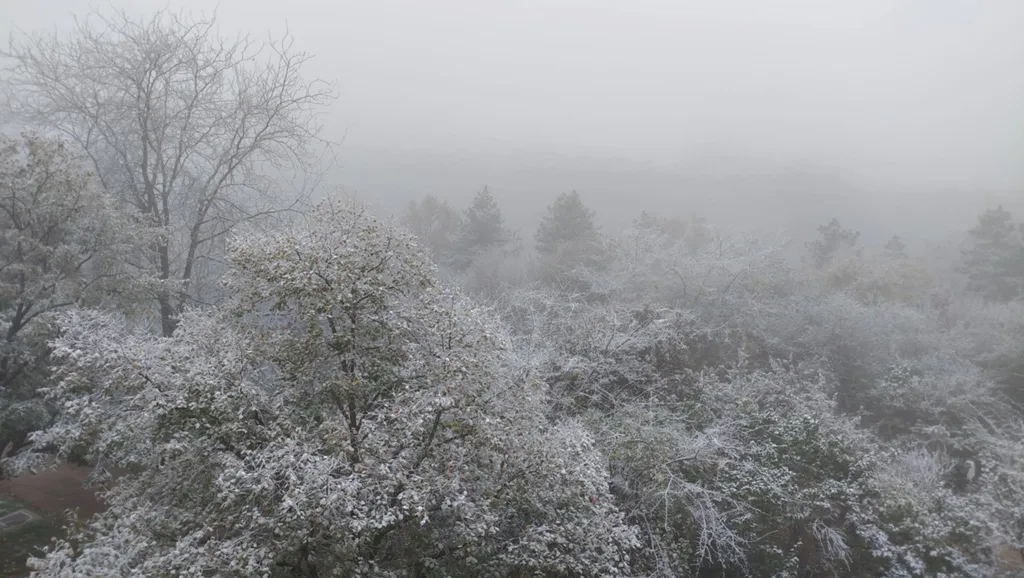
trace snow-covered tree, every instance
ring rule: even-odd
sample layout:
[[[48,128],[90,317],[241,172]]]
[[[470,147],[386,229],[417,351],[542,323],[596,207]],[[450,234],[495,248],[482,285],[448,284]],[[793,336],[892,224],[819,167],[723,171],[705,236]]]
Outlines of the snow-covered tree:
[[[36,563],[40,576],[216,575],[221,576],[503,576],[537,574],[552,576],[619,576],[628,574],[629,552],[638,542],[612,501],[606,467],[589,434],[574,420],[549,421],[543,384],[510,353],[503,328],[459,294],[437,286],[431,266],[411,236],[347,203],[329,202],[317,208],[308,225],[269,235],[242,236],[232,243],[227,288],[232,300],[220,308],[185,314],[172,338],[131,332],[120,319],[80,310],[65,315],[55,349],[67,367],[48,398],[62,408],[58,423],[34,441],[59,448],[62,456],[76,450],[126,471],[106,494],[110,508]]]
[[[657,235],[670,242],[686,241],[682,245],[687,249],[693,251],[700,249],[707,243],[713,240],[713,235],[704,219],[696,216],[689,219],[684,219],[677,217],[659,217],[645,210],[633,221],[633,229],[639,231]]]
[[[977,224],[968,232],[970,246],[963,254],[961,269],[968,279],[967,288],[987,300],[998,302],[1007,302],[1018,298],[1024,294],[1024,240],[1021,235],[1021,229],[1012,222],[1012,213],[1000,206],[979,216]]]
[[[597,239],[598,235],[594,220],[594,212],[584,204],[579,194],[575,191],[560,194],[548,208],[548,212],[543,218],[534,236],[537,251],[544,255],[551,255],[572,246],[593,244]]]
[[[147,226],[163,234],[153,240],[141,266],[166,282],[157,300],[164,335],[173,333],[177,312],[193,298],[212,299],[224,238],[241,222],[290,208],[291,199],[281,199],[282,192],[318,173],[320,112],[332,99],[332,86],[302,78],[302,68],[311,55],[296,51],[289,36],[262,44],[246,36],[232,40],[219,37],[215,21],[161,11],[148,18],[136,19],[125,12],[95,13],[79,21],[68,37],[55,33],[14,36],[8,49],[1,52],[0,85],[7,89],[7,104],[20,121],[64,136],[86,154],[103,187],[139,215]]]
[[[844,291],[867,303],[889,302],[910,305],[924,303],[935,283],[934,274],[919,260],[904,256],[900,257],[888,254],[878,256],[864,257],[852,257],[836,260],[822,270],[822,279],[829,290],[836,291]]]
[[[431,195],[427,195],[419,201],[410,201],[402,218],[403,225],[418,238],[421,243],[429,250],[430,257],[437,265],[448,265],[453,259],[457,246],[457,239],[462,221],[458,212],[446,201],[442,201]]]
[[[469,207],[464,211],[460,225],[457,244],[461,263],[468,266],[477,255],[496,249],[502,249],[514,241],[513,234],[505,226],[504,219],[496,200],[488,188],[485,187],[474,196]]]
[[[502,309],[517,333],[516,345],[538,358],[555,395],[557,414],[582,418],[609,459],[613,494],[644,540],[634,568],[645,575],[856,576],[978,576],[993,572],[991,546],[1001,540],[1016,544],[1019,467],[1013,453],[1015,413],[983,370],[967,354],[968,338],[949,333],[945,322],[917,303],[926,290],[908,265],[905,275],[869,260],[856,259],[852,284],[841,287],[819,282],[848,260],[835,260],[823,271],[792,271],[770,245],[716,235],[700,250],[688,250],[656,227],[637,226],[615,242],[614,261],[604,270],[586,272],[587,291],[576,293],[531,287],[509,295]],[[910,479],[895,465],[938,464],[933,475]],[[976,459],[983,474],[960,489],[960,471]],[[1012,322],[1002,344],[978,344],[975,349],[1012,351]]]
[[[837,219],[833,218],[829,223],[818,227],[818,238],[813,241],[807,243],[810,262],[814,268],[821,268],[828,264],[833,258],[854,252],[860,233],[849,229],[844,229]]]
[[[20,138],[0,137],[0,451],[10,443],[17,447],[24,436],[47,417],[35,390],[42,384],[49,368],[47,342],[53,333],[53,315],[61,310],[84,302],[96,305],[130,295],[130,281],[121,275],[120,260],[131,254],[133,238],[131,222],[114,211],[112,200],[85,169],[82,159],[71,153],[61,141],[28,134]]]

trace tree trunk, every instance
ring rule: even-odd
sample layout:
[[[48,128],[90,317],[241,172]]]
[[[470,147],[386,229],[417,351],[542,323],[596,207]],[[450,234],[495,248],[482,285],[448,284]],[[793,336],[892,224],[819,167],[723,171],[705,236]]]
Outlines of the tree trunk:
[[[165,290],[158,296],[158,300],[160,308],[161,326],[163,336],[168,337],[172,336],[177,326],[177,310],[173,303],[170,293]],[[171,277],[169,251],[168,245],[166,241],[162,241],[158,248],[161,281],[167,282]]]

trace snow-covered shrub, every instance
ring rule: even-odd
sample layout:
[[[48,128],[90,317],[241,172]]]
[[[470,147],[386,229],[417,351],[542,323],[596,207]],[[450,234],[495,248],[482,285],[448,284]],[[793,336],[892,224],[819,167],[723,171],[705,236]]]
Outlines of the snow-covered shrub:
[[[996,536],[990,515],[992,511],[984,495],[959,495],[944,484],[953,465],[942,453],[911,449],[902,451],[889,451],[882,455],[868,485],[866,506],[850,518],[854,531],[866,555],[862,570],[872,570],[872,575],[900,578],[942,576],[963,578],[992,575],[993,569],[992,547]]]

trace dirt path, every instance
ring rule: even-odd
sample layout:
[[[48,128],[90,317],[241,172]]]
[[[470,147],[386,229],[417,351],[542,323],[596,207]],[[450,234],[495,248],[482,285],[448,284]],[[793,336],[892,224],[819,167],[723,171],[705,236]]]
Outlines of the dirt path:
[[[0,496],[7,495],[27,505],[37,513],[58,523],[62,523],[64,510],[79,508],[79,517],[86,518],[103,510],[103,505],[92,490],[84,487],[84,483],[90,471],[89,468],[68,464],[64,464],[55,470],[45,468],[36,474],[27,474],[8,480],[0,480]]]
[[[18,578],[30,575],[24,563],[28,556],[39,556],[43,547],[50,544],[52,538],[61,536],[65,510],[78,509],[81,518],[90,517],[103,509],[103,505],[93,491],[83,486],[91,469],[79,466],[65,464],[56,469],[45,469],[36,474],[28,474],[7,480],[0,480],[0,513],[22,509],[26,509],[40,517],[21,526],[6,529],[0,540],[0,578]]]

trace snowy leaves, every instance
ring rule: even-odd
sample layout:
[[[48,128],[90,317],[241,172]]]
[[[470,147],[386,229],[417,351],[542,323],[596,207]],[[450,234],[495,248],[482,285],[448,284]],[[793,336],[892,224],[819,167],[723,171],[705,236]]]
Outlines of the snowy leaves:
[[[238,237],[230,246],[231,271],[224,281],[230,297],[220,308],[187,313],[171,339],[141,333],[119,318],[74,310],[66,314],[53,350],[64,363],[60,382],[47,392],[62,418],[35,442],[126,469],[108,495],[111,509],[52,550],[40,575],[149,574],[303,576],[428,575],[674,576],[705,572],[739,572],[753,575],[975,576],[990,570],[989,547],[995,539],[1019,545],[1022,432],[982,364],[1011,367],[1019,323],[997,322],[995,309],[979,316],[980,331],[892,297],[864,298],[854,286],[798,285],[773,248],[703,234],[700,243],[648,227],[616,243],[604,269],[576,269],[587,290],[577,295],[542,286],[507,292],[496,301],[513,334],[489,311],[436,282],[432,265],[412,237],[350,203],[331,201],[288,230]]]
[[[978,361],[1012,367],[1014,323],[992,332],[996,311],[970,317],[980,325],[968,330],[922,306],[931,279],[910,260],[829,259],[822,271],[795,272],[775,249],[756,242],[706,235],[700,244],[687,245],[678,233],[640,224],[614,244],[614,260],[601,270],[581,270],[583,292],[531,288],[506,295],[504,311],[518,333],[516,344],[540,363],[559,403],[554,408],[562,416],[580,416],[609,460],[614,497],[639,531],[644,546],[634,559],[637,570],[662,577],[721,571],[773,576],[832,575],[973,576],[985,573],[991,542],[1020,543],[1012,532],[1020,468],[1010,457],[1018,446],[1012,426],[1015,414]],[[935,463],[940,455],[951,467],[915,477],[895,465]],[[988,469],[964,487],[957,487],[957,470],[982,460]]]
[[[25,134],[21,138],[0,137],[0,451],[19,449],[28,433],[45,425],[50,420],[49,410],[42,404],[36,391],[47,381],[51,363],[47,341],[55,334],[54,315],[75,305],[121,305],[128,309],[142,284],[130,281],[124,273],[123,261],[137,240],[138,232],[131,220],[114,211],[110,198],[82,167],[82,161],[59,140]]]
[[[40,362],[38,349],[47,332],[39,329],[52,312],[79,303],[86,298],[99,298],[115,276],[112,259],[127,242],[127,224],[112,210],[109,198],[83,169],[78,158],[59,141],[35,136],[25,136],[19,139],[0,137],[0,330],[5,338],[0,346],[0,390],[14,386],[16,380]]]
[[[185,315],[172,339],[138,335],[103,316],[77,313],[65,319],[69,329],[57,346],[67,365],[62,383],[49,394],[63,409],[61,421],[37,440],[64,448],[86,446],[96,457],[130,469],[109,494],[111,509],[86,530],[87,543],[75,558],[54,550],[46,575],[57,575],[63,566],[83,574],[177,572],[228,575],[400,574],[408,570],[504,575],[511,571],[545,571],[577,576],[623,575],[635,538],[610,499],[605,465],[578,424],[551,425],[546,418],[543,398],[503,373],[506,339],[503,329],[459,295],[435,287],[431,268],[410,238],[352,205],[327,203],[319,208],[307,225],[269,237],[244,237],[232,246],[231,301],[220,310]],[[128,558],[101,555],[130,541],[134,554]]]

